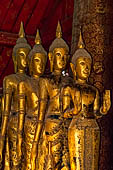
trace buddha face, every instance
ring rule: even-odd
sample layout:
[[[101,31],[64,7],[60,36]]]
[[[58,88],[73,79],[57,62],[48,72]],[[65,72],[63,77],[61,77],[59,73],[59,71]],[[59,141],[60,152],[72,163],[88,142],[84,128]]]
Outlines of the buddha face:
[[[35,75],[39,76],[43,74],[45,69],[46,62],[46,58],[44,54],[40,53],[36,53],[32,56],[31,63],[31,68],[30,68],[33,75]]]
[[[86,80],[87,80],[90,74],[91,68],[91,59],[89,58],[83,57],[79,57],[76,61],[76,73],[77,79]]]
[[[67,62],[68,57],[68,53],[66,49],[64,48],[55,48],[53,52],[54,58],[54,70],[61,70],[61,71],[65,69]]]
[[[27,66],[27,57],[29,53],[30,49],[26,48],[19,48],[17,51],[16,55],[17,61],[17,65],[18,69],[24,70]]]

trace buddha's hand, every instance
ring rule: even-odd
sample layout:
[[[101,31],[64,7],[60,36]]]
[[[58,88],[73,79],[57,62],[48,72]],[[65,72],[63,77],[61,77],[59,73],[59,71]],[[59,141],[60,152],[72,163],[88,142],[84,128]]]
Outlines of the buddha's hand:
[[[37,150],[37,142],[33,142],[31,154],[31,170],[36,170],[36,157],[38,153]]]
[[[18,135],[17,144],[17,151],[18,161],[21,161],[22,151],[22,136]]]
[[[0,169],[2,165],[2,154],[4,146],[4,140],[2,136],[0,136]]]
[[[66,118],[70,118],[71,116],[69,112],[65,112],[64,115],[65,120]]]
[[[102,115],[106,115],[109,110],[111,106],[110,94],[110,90],[105,90],[105,92],[103,96],[103,104],[101,108],[100,107],[100,112]]]
[[[66,166],[61,169],[62,170],[69,170],[69,168],[70,167]]]
[[[72,118],[73,114],[73,109],[69,110],[67,110],[66,113],[65,111],[63,116],[65,119]]]

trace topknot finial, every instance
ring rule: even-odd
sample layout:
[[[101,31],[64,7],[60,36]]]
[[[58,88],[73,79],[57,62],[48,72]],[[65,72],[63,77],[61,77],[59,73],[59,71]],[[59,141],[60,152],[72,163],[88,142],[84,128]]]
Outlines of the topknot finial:
[[[19,32],[19,36],[20,38],[24,38],[25,36],[23,24],[22,20],[21,23]]]
[[[60,22],[58,20],[58,23],[56,31],[56,38],[61,38],[62,36],[62,32]]]
[[[84,42],[83,41],[81,29],[80,27],[80,34],[78,44],[78,48],[84,48],[85,46]]]
[[[37,31],[37,32],[35,40],[35,44],[41,44],[41,40],[38,28]]]

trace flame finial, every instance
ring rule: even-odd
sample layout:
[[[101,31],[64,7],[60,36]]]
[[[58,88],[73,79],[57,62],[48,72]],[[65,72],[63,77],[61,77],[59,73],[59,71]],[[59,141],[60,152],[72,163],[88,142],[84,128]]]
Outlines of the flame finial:
[[[62,36],[62,32],[60,22],[58,20],[58,23],[56,31],[56,38],[61,38]]]
[[[85,46],[84,42],[83,41],[81,29],[80,27],[80,34],[78,44],[78,48],[84,48]]]
[[[38,28],[37,31],[37,32],[35,40],[35,44],[41,44],[41,40]]]
[[[21,21],[19,33],[19,37],[22,38],[26,37],[25,36],[24,27],[23,26],[23,22]]]

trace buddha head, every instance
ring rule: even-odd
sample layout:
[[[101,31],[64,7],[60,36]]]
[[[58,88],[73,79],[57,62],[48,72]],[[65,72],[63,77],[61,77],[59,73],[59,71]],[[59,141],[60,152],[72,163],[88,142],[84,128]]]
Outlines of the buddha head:
[[[23,23],[21,22],[19,34],[19,38],[17,39],[16,44],[13,49],[13,53],[12,56],[14,64],[15,72],[19,71],[17,70],[23,70],[21,71],[25,70],[26,66],[27,68],[27,58],[29,53],[31,49],[30,45],[28,44],[26,39],[25,36],[23,25]]]
[[[64,70],[66,68],[67,62],[69,58],[69,48],[65,41],[62,38],[62,33],[60,24],[59,21],[57,26],[56,33],[56,38],[52,43],[49,49],[49,54],[48,54],[50,62],[50,66],[51,72],[54,72],[56,69],[56,71],[60,71],[60,72]]]
[[[39,34],[39,30],[37,30],[37,32],[35,40],[35,44],[32,50],[30,51],[29,56],[29,67],[30,75],[37,76],[35,77],[43,75],[45,69],[47,58],[47,53],[41,44],[41,39]]]
[[[90,74],[91,70],[92,60],[91,55],[86,51],[88,50],[84,49],[84,45],[81,33],[80,31],[80,35],[78,45],[79,48],[76,51],[72,57],[70,65],[73,73],[74,78],[77,80],[85,81],[89,79],[88,78]]]

